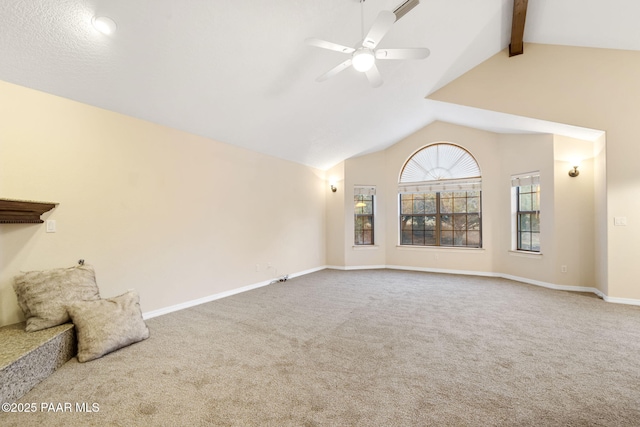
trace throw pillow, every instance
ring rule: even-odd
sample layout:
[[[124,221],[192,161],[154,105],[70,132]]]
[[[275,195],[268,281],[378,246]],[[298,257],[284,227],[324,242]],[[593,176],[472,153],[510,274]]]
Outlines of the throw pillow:
[[[32,332],[52,327],[66,323],[70,320],[66,308],[66,304],[79,300],[96,300],[100,298],[98,287],[96,283],[94,269],[87,265],[81,265],[69,268],[61,268],[42,271],[34,271],[23,273],[15,277],[14,289],[16,293],[19,305],[26,317],[26,332]]]
[[[78,343],[78,362],[84,362],[99,358],[118,349],[143,340],[149,337],[149,331],[143,319],[139,303],[139,297],[136,292],[130,291],[122,295],[113,298],[94,301],[77,301],[68,305],[67,309],[75,327]]]

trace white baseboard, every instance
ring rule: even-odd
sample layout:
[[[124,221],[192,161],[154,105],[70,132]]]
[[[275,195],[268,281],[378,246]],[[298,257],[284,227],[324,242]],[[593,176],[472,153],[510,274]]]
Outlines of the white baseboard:
[[[604,295],[602,292],[595,288],[591,287],[583,287],[575,286],[559,285],[550,283],[506,274],[502,274],[498,273],[495,277],[499,277],[529,284],[543,287],[556,290],[570,291],[581,292],[588,292],[596,294],[601,297]]]
[[[330,269],[348,271],[354,270],[387,269],[438,273],[462,275],[469,275],[502,278],[519,282],[547,288],[557,290],[580,292],[590,292],[595,294],[607,302],[630,305],[640,306],[640,300],[634,299],[611,297],[608,296],[596,288],[561,285],[500,273],[476,271],[442,269],[406,266],[384,265],[342,266],[325,265],[295,273],[289,274],[289,278],[293,278],[302,276],[326,269]],[[195,306],[269,285],[273,282],[269,280],[200,298],[149,312],[143,313],[143,319],[148,319]]]
[[[446,269],[430,268],[418,267],[402,266],[390,265],[385,267],[385,268],[397,270],[412,271],[429,272],[446,274],[467,275],[481,276],[492,277],[498,277],[495,273],[489,272],[474,271],[462,270],[454,270]]]
[[[570,286],[553,284],[520,277],[503,274],[497,274],[497,277],[501,277],[507,279],[544,287],[557,290],[580,292],[588,292],[593,293],[606,302],[613,303],[631,305],[640,306],[640,300],[635,299],[612,297],[608,296],[598,289],[593,287],[588,287]]]
[[[604,294],[600,291],[595,292],[606,302],[622,304],[640,306],[640,300],[634,299],[623,298],[615,297],[610,297]]]
[[[326,269],[328,267],[326,266],[322,266],[314,268],[295,273],[289,274],[289,278],[293,278],[306,275],[309,274]]]
[[[264,286],[269,285],[272,281],[266,281],[219,293],[189,301],[152,311],[143,313],[143,319],[148,319],[166,314],[195,306],[233,295],[255,289]]]
[[[195,306],[230,296],[248,291],[269,285],[274,282],[272,280],[268,280],[234,289],[207,296],[193,300],[188,301],[178,304],[163,308],[143,313],[143,319],[148,319]],[[292,278],[301,276],[326,269],[326,266],[323,266],[311,269],[289,274],[289,278]]]
[[[375,265],[353,266],[334,266],[328,265],[324,268],[329,269],[341,270],[345,271],[358,270],[380,269],[384,269],[388,268],[387,266],[383,265]]]
[[[519,282],[547,288],[557,290],[579,292],[588,292],[593,293],[605,301],[610,303],[614,303],[640,306],[640,300],[636,299],[621,298],[608,296],[598,289],[593,287],[587,287],[560,285],[502,273],[478,271],[458,270],[405,266],[388,265],[384,266],[327,266],[327,268],[343,270],[355,270],[370,269],[374,268],[379,269],[383,268],[399,270],[427,272],[462,275],[473,275],[478,276],[502,278]]]

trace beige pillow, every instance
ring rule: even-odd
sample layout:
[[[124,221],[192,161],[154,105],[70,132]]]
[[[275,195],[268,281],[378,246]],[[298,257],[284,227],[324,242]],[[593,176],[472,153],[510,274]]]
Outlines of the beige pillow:
[[[100,298],[93,268],[87,265],[81,265],[69,268],[61,268],[42,271],[34,271],[23,273],[15,277],[14,289],[16,293],[19,305],[26,317],[26,331],[31,332],[56,326],[70,321],[66,308],[66,304],[79,300],[96,300]]]
[[[130,291],[122,295],[113,298],[94,301],[77,301],[68,305],[67,309],[75,327],[78,343],[78,362],[84,362],[99,358],[106,354],[149,337],[149,331],[143,319],[139,303],[139,297],[136,292]]]

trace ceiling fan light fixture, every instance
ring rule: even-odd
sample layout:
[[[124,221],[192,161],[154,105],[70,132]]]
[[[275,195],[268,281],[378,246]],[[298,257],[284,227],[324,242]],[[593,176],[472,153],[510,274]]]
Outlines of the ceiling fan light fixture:
[[[107,35],[113,34],[117,30],[117,26],[114,20],[108,17],[104,16],[94,16],[92,19],[92,24],[95,29],[101,33]]]
[[[375,56],[373,50],[366,48],[360,48],[353,53],[352,62],[353,67],[358,71],[363,72],[370,70],[373,66],[375,62]]]

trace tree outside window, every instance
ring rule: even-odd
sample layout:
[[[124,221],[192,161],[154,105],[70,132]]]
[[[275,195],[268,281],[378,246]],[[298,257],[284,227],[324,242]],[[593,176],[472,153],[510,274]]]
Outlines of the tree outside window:
[[[401,245],[432,246],[482,247],[481,230],[481,191],[460,191],[458,192],[439,192],[408,194],[400,194]]]

